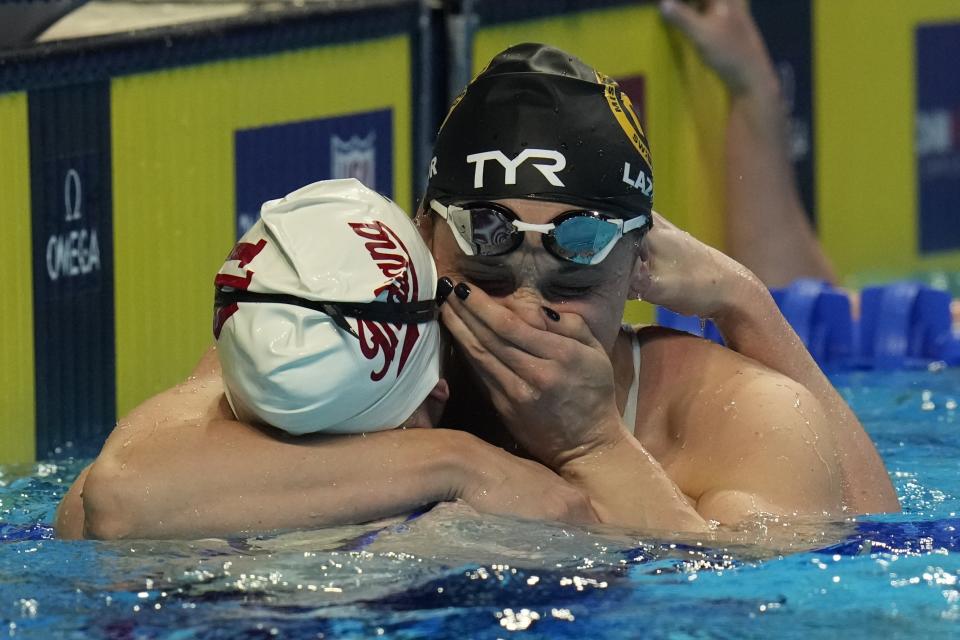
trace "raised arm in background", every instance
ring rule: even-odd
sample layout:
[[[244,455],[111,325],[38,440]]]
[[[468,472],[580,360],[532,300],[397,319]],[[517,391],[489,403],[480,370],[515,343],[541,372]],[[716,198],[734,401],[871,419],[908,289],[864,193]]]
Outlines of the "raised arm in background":
[[[705,60],[725,82],[731,96],[726,145],[727,199],[727,243],[733,260],[659,219],[648,240],[652,277],[649,290],[638,292],[646,299],[681,312],[714,319],[729,347],[803,384],[821,402],[845,452],[858,452],[850,468],[860,471],[845,478],[850,492],[860,497],[865,512],[899,511],[897,498],[878,453],[856,417],[831,384],[777,308],[767,290],[806,275],[835,282],[835,276],[803,210],[787,150],[787,125],[778,80],[761,36],[749,12],[747,0],[704,0],[699,9],[675,0],[664,0],[660,6],[665,19],[687,35]],[[684,256],[680,268],[664,269],[667,256]]]
[[[797,187],[788,151],[788,124],[778,78],[762,38],[750,14],[747,0],[703,0],[701,10],[677,0],[666,0],[661,4],[662,16],[691,40],[704,60],[725,83],[729,93],[729,116],[726,135],[726,250],[732,257],[750,269],[769,287],[785,286],[799,277],[813,277],[835,282],[836,278],[806,215]]]

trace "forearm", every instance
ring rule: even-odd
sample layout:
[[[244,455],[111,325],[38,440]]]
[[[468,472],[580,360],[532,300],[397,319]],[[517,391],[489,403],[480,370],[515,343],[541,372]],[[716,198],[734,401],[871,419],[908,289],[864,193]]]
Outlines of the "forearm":
[[[161,430],[129,445],[108,446],[92,468],[84,492],[87,537],[124,538],[193,537],[363,522],[403,512],[451,497],[452,440],[448,431],[419,429],[317,439],[310,442],[279,439],[256,428],[223,419],[201,426]]]
[[[770,65],[766,64],[753,73],[750,85],[731,94],[726,143],[727,243],[731,255],[751,269],[769,286],[781,286],[801,275],[834,281],[835,277],[809,223],[798,192],[788,147],[788,126],[785,108],[780,95],[778,81]]]
[[[772,71],[755,80],[753,86],[739,93],[730,94],[726,141],[726,159],[727,200],[732,216],[746,216],[757,210],[761,214],[757,220],[765,229],[750,230],[758,238],[770,238],[764,231],[776,228],[776,220],[790,220],[788,213],[792,213],[799,201],[787,147],[788,135],[785,109],[780,96],[778,82]]]
[[[759,280],[743,279],[738,282],[738,290],[732,292],[723,309],[713,317],[728,347],[798,382],[812,392],[828,411],[856,420],[854,415],[816,363],[796,333],[784,317],[766,287]]]
[[[707,531],[709,526],[659,464],[624,427],[621,439],[614,444],[588,452],[565,463],[560,469],[560,475],[587,494],[601,522],[650,530],[694,533]]]

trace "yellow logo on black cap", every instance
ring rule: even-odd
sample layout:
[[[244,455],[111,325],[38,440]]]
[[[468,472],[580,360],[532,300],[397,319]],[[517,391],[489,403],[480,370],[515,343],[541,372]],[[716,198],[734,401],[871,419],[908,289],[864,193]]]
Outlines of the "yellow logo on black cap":
[[[652,161],[650,151],[645,139],[644,133],[629,96],[622,92],[616,82],[611,78],[599,72],[596,72],[597,82],[604,85],[604,92],[609,108],[617,121],[633,145],[652,169]]]
[[[453,100],[443,121],[441,124],[440,128],[441,130],[454,110],[462,100],[472,84],[482,75],[487,71],[493,62],[492,59],[483,69],[473,77],[470,81]]]
[[[465,95],[470,85],[468,85],[454,98],[442,123],[439,130],[443,129],[453,112]]]

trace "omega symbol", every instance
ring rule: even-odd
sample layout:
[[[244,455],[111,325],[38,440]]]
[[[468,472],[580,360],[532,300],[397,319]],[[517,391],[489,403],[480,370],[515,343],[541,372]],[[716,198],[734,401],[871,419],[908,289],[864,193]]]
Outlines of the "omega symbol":
[[[79,174],[75,169],[71,168],[66,173],[64,185],[65,220],[69,222],[81,219],[82,186]]]

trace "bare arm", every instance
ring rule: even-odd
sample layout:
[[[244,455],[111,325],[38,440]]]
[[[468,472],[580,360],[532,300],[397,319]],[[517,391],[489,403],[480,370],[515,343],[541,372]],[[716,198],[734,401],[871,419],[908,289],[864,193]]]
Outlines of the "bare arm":
[[[580,487],[590,496],[601,522],[650,530],[693,533],[702,533],[709,530],[709,524],[698,511],[694,502],[686,496],[652,455],[626,429],[622,429],[620,438],[599,447],[580,452],[566,462],[559,470],[560,474],[574,485]]]
[[[799,383],[811,392],[823,408],[830,424],[837,435],[838,446],[843,455],[849,508],[858,513],[891,512],[900,511],[897,498],[882,461],[856,416],[820,369],[801,341],[780,312],[764,284],[750,271],[726,255],[702,243],[658,215],[654,227],[645,239],[642,253],[643,261],[635,275],[634,290],[645,299],[683,314],[713,319],[730,348]]]
[[[118,424],[86,476],[77,479],[82,494],[83,535],[98,538],[152,538],[193,537],[363,522],[407,511],[437,501],[461,498],[479,510],[537,518],[588,521],[594,518],[585,497],[543,466],[515,458],[465,433],[439,429],[396,430],[366,435],[298,439],[277,437],[275,432],[233,421],[221,390],[218,366],[208,356],[189,381],[144,403]],[[77,529],[77,515],[58,518],[58,532],[65,535]],[[68,495],[76,505],[76,489]]]
[[[671,401],[661,396],[661,401],[672,402],[670,431],[683,443],[683,456],[668,455],[676,464],[670,477],[634,438],[624,438],[613,446],[581,456],[561,470],[561,474],[599,498],[597,510],[603,521],[686,532],[703,532],[711,521],[729,528],[765,515],[835,517],[845,511],[835,442],[819,404],[802,385],[705,344],[689,350],[696,362],[676,365],[710,373],[681,381],[669,374],[675,387],[684,387]]]
[[[899,502],[883,462],[873,444],[857,417],[821,370],[787,321],[780,312],[768,291],[762,284],[756,282],[752,292],[748,287],[729,299],[727,304],[712,316],[729,347],[794,380],[810,391],[822,406],[827,420],[836,435],[838,447],[845,457],[845,481],[849,507],[857,513],[900,512]]]
[[[705,0],[702,11],[678,2],[663,2],[664,17],[689,37],[705,60],[718,74],[727,86],[730,98],[726,140],[727,248],[731,255],[754,272],[768,286],[784,286],[799,277],[815,277],[835,282],[835,275],[810,225],[798,192],[787,146],[788,135],[786,115],[778,80],[768,53],[745,0]]]
[[[55,516],[55,530],[58,538],[70,540],[82,539],[84,535],[85,518],[83,512],[82,490],[87,476],[92,465],[88,465],[77,477],[61,501]]]
[[[811,277],[836,282],[836,276],[810,224],[799,195],[786,147],[787,128],[776,78],[769,78],[746,93],[731,95],[726,142],[726,190],[727,198],[726,237],[730,254],[750,268],[770,287],[784,286],[801,277]]]
[[[844,494],[836,436],[820,403],[805,387],[795,381],[749,363],[737,363],[729,352],[723,354],[715,349],[720,357],[713,359],[727,362],[722,368],[736,367],[725,378],[724,393],[713,395],[701,403],[690,403],[690,429],[696,431],[692,454],[700,463],[691,469],[687,485],[697,501],[697,510],[703,517],[727,524],[750,520],[761,514],[794,516],[837,517],[846,513]]]

